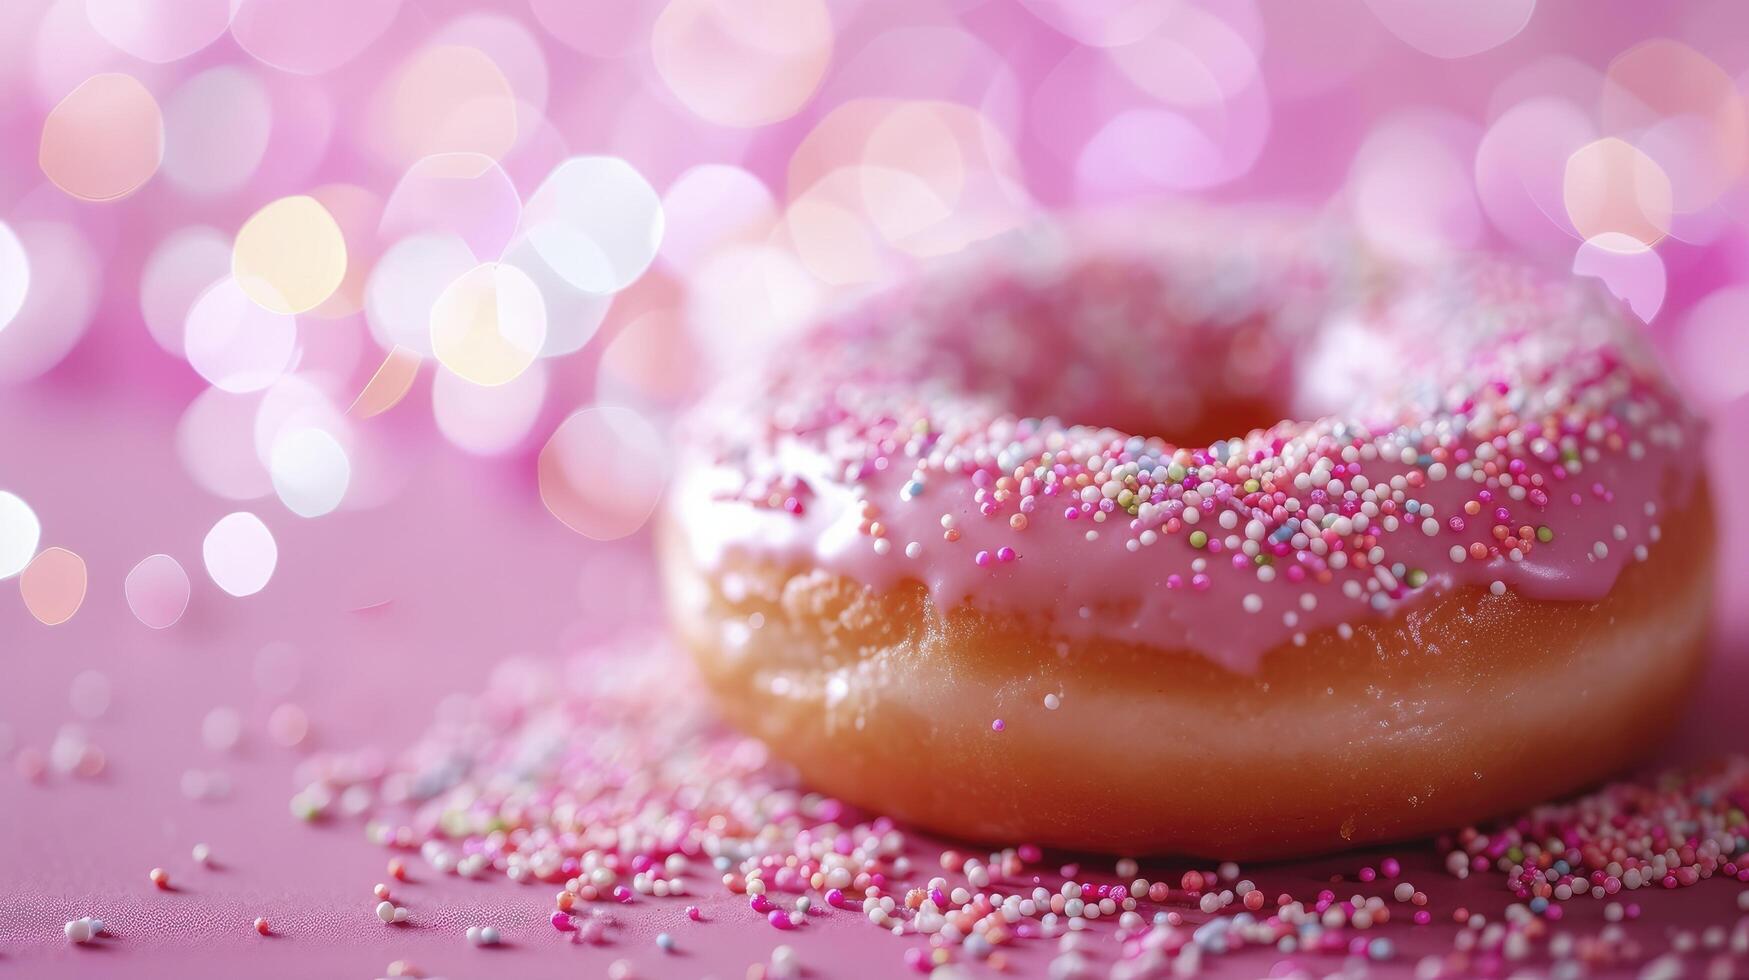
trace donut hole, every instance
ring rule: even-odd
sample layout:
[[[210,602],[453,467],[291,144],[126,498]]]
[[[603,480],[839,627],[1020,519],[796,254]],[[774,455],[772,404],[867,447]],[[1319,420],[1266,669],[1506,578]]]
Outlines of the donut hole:
[[[1298,377],[1294,367],[1299,345],[1283,339],[1303,333],[1284,329],[1271,314],[1255,314],[1232,323],[1191,307],[1113,301],[1114,291],[1098,298],[1082,294],[1097,287],[1081,277],[1051,290],[1015,293],[986,320],[972,322],[958,384],[994,398],[1009,411],[1022,416],[1051,416],[1070,424],[1112,428],[1127,434],[1159,438],[1176,446],[1201,447],[1301,417]]]
[[[1194,413],[1158,418],[1139,413],[1132,416],[1114,414],[1111,421],[1095,418],[1087,419],[1090,424],[1103,425],[1129,434],[1160,438],[1171,445],[1189,447],[1202,447],[1223,439],[1243,436],[1254,430],[1267,429],[1294,416],[1287,405],[1264,395],[1247,396],[1232,394],[1205,398]]]

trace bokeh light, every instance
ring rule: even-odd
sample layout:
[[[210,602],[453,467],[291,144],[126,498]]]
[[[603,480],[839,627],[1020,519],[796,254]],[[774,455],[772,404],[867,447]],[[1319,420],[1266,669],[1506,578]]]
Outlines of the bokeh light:
[[[540,24],[555,38],[578,52],[600,58],[618,58],[629,54],[648,42],[655,19],[664,7],[658,0],[624,0],[609,4],[585,4],[570,0],[529,0],[529,5]]]
[[[238,394],[213,387],[202,391],[185,409],[178,423],[175,438],[177,452],[184,469],[199,486],[220,498],[232,500],[251,500],[272,493],[270,476],[253,451],[255,414],[262,400],[260,393]]]
[[[277,565],[278,553],[276,541],[264,523],[251,512],[235,512],[222,517],[206,535],[202,544],[203,561],[209,577],[221,589],[234,597],[246,597],[260,592],[269,582]]]
[[[737,127],[761,126],[795,115],[818,86],[832,54],[833,40],[831,17],[823,0],[670,0],[654,24],[650,42],[656,68],[666,85],[688,108],[710,122]]]
[[[384,203],[378,195],[366,188],[347,183],[326,184],[310,191],[310,196],[323,206],[341,230],[347,260],[345,273],[340,284],[329,298],[311,312],[318,316],[329,319],[347,317],[364,309],[369,275],[383,247],[378,234]]]
[[[1483,222],[1472,185],[1470,164],[1478,136],[1474,126],[1454,116],[1417,114],[1392,119],[1373,131],[1357,155],[1350,176],[1353,215],[1359,231],[1387,253],[1427,260],[1450,249],[1474,246],[1482,236]]]
[[[1601,101],[1601,119],[1604,132],[1629,140],[1671,178],[1673,209],[1689,213],[1714,203],[1743,172],[1749,157],[1749,120],[1742,95],[1733,79],[1704,55],[1675,40],[1662,38],[1643,42],[1617,56],[1609,65]]]
[[[539,291],[546,312],[547,334],[539,355],[544,358],[562,357],[582,349],[602,326],[615,299],[612,294],[593,293],[577,289],[556,272],[540,255],[529,238],[525,236],[514,240],[504,254],[502,264],[514,268],[527,276]]]
[[[232,252],[230,239],[216,229],[199,225],[190,225],[174,231],[155,247],[147,259],[141,273],[140,296],[141,311],[150,335],[166,351],[179,357],[185,354],[184,332],[188,315],[194,304],[204,293],[229,275]]]
[[[478,385],[491,386],[508,383],[524,372],[539,354],[546,340],[547,314],[541,294],[534,282],[517,267],[500,263],[488,263],[473,268],[450,284],[438,297],[431,310],[431,348],[441,364],[456,375]]]
[[[1569,249],[1577,237],[1566,215],[1564,192],[1567,159],[1597,138],[1597,128],[1585,111],[1568,100],[1543,95],[1516,104],[1494,121],[1482,138],[1475,153],[1475,182],[1478,199],[1492,223],[1521,246]]]
[[[446,153],[476,153],[496,160],[505,156],[516,142],[517,130],[515,96],[502,71],[489,55],[474,47],[462,45],[435,45],[416,52],[386,84],[375,106],[369,134],[380,155],[388,162],[403,166],[430,155]]]
[[[291,364],[296,345],[296,322],[293,317],[267,310],[255,302],[235,278],[227,277],[207,289],[191,307],[185,324],[184,343],[189,365],[214,386],[234,393],[260,390],[273,384]]]
[[[124,582],[124,593],[129,608],[139,622],[155,630],[167,629],[180,621],[188,606],[191,594],[190,580],[179,562],[169,555],[155,554],[143,559],[130,570]]]
[[[373,417],[391,409],[405,397],[416,379],[421,359],[418,354],[403,347],[395,346],[386,356],[348,410],[348,414],[361,419]]]
[[[568,417],[551,436],[538,455],[538,476],[541,498],[550,512],[572,530],[593,540],[614,540],[634,533],[647,522],[661,496],[667,458],[660,433],[643,415],[626,408],[597,406],[584,409]]]
[[[600,294],[615,293],[634,282],[653,261],[663,236],[664,218],[659,197],[646,179],[624,159],[597,156],[570,158],[556,167],[530,198],[525,209],[525,229],[534,249],[559,275],[577,288]]]
[[[85,598],[88,584],[86,562],[74,552],[58,547],[51,547],[40,552],[21,573],[19,585],[23,600],[30,614],[45,626],[56,626],[69,621],[77,613]]]
[[[380,37],[394,21],[400,7],[400,0],[231,0],[231,34],[242,49],[264,63],[287,72],[310,75],[326,73],[354,59]]]
[[[101,257],[75,224],[33,221],[16,223],[13,229],[29,260],[29,287],[15,316],[0,332],[0,384],[15,383],[35,378],[58,365],[83,339],[102,294]]]
[[[429,235],[406,238],[391,245],[380,257],[367,283],[365,305],[367,319],[374,337],[385,349],[400,346],[424,356],[431,356],[431,318],[434,305],[446,288],[478,264],[464,240],[452,235]]]
[[[666,225],[660,246],[661,259],[679,273],[695,272],[707,256],[727,243],[748,242],[763,239],[777,219],[777,207],[772,193],[758,177],[740,167],[724,164],[703,164],[687,169],[668,188],[660,203]]]
[[[165,177],[183,193],[199,197],[229,194],[245,186],[266,155],[272,128],[272,104],[264,86],[253,73],[225,65],[188,78],[173,94],[164,107],[165,147],[162,168]]]
[[[332,436],[351,459],[353,438],[351,425],[339,404],[339,382],[333,378],[317,374],[287,374],[264,392],[255,410],[251,441],[255,457],[262,466],[270,470],[275,449],[286,436],[302,429],[318,429]]]
[[[224,34],[230,24],[233,0],[83,0],[84,11],[91,25],[106,41],[135,58],[160,64],[177,61],[205,48]]]
[[[915,258],[949,254],[1022,224],[1030,210],[1017,160],[1003,135],[977,111],[947,102],[864,99],[843,104],[821,120],[796,148],[787,170],[791,204],[785,216],[786,230],[799,257],[820,279],[837,284],[868,280],[892,263],[882,253]]]
[[[0,491],[0,581],[21,573],[36,554],[41,535],[41,524],[34,511],[21,497],[9,491]]]
[[[256,212],[240,227],[233,246],[232,277],[247,296],[265,310],[283,315],[310,311],[329,298],[344,280],[347,262],[345,239],[337,222],[314,197],[299,195],[277,199]]]
[[[1671,226],[1673,195],[1670,179],[1658,164],[1635,146],[1616,137],[1604,137],[1576,150],[1568,159],[1564,173],[1564,200],[1568,217],[1582,237],[1592,240],[1611,233],[1619,237],[1607,241],[1631,241],[1641,248],[1654,245],[1668,234]]]
[[[1642,321],[1650,322],[1662,307],[1667,283],[1665,264],[1656,251],[1645,248],[1636,240],[1617,233],[1607,233],[1580,245],[1574,258],[1572,270],[1576,275],[1593,277],[1601,280],[1614,295],[1623,300]]]
[[[437,371],[432,388],[432,412],[439,430],[454,445],[470,453],[487,456],[505,453],[517,448],[524,442],[540,414],[548,392],[547,368],[538,361],[506,383],[491,387],[484,387],[447,370]]]
[[[1152,33],[1170,18],[1183,0],[1020,0],[1023,6],[1042,21],[1081,43],[1098,47],[1110,47],[1134,42]]]
[[[29,288],[30,278],[30,265],[28,256],[17,236],[4,222],[0,222],[0,331],[15,318],[23,305]]]
[[[48,179],[73,198],[98,202],[126,197],[151,178],[158,169],[164,155],[164,124],[160,107],[149,91],[134,76],[118,73],[102,73],[88,79],[59,102],[44,120],[38,162]]]
[[[1474,55],[1498,46],[1513,38],[1528,24],[1536,6],[1535,0],[1473,0],[1460,4],[1449,3],[1444,0],[1365,0],[1367,5],[1387,28],[1400,39],[1420,51],[1440,58],[1455,59]]]
[[[517,99],[539,113],[546,108],[549,83],[549,67],[543,46],[536,34],[513,16],[490,13],[464,14],[447,23],[430,39],[433,45],[459,45],[472,47],[484,53],[502,73]],[[519,122],[518,137],[522,135]]]
[[[1732,284],[1713,291],[1694,305],[1685,318],[1671,353],[1673,365],[1691,397],[1705,405],[1716,406],[1728,405],[1749,394],[1749,344],[1744,343],[1744,333],[1749,321],[1749,286]]]
[[[620,328],[602,353],[597,373],[596,395],[601,403],[626,406],[654,418],[670,417],[703,382],[707,376],[698,356],[676,356],[692,349],[686,312],[672,307],[658,307],[639,314]]]
[[[318,428],[294,428],[280,433],[273,443],[269,458],[269,471],[275,492],[288,509],[299,516],[309,518],[322,516],[335,510],[344,498],[351,479],[351,465],[345,450],[331,433]]]
[[[383,239],[398,240],[416,235],[453,236],[462,239],[475,257],[500,257],[514,236],[521,217],[521,200],[509,176],[493,158],[474,152],[441,153],[423,158],[407,170],[383,206],[378,232]]]

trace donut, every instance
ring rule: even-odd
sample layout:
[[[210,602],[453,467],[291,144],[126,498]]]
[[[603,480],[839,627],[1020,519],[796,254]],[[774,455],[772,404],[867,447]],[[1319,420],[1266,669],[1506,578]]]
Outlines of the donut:
[[[670,617],[729,722],[763,740],[818,790],[940,832],[977,841],[1226,858],[1293,857],[1440,831],[1577,789],[1643,757],[1674,724],[1704,657],[1715,535],[1702,459],[1704,431],[1647,349],[1638,326],[1598,284],[1471,255],[1405,262],[1371,254],[1340,227],[1291,215],[1220,212],[1068,218],[977,247],[822,318],[759,369],[724,385],[678,426],[680,463],[659,516],[658,544]]]

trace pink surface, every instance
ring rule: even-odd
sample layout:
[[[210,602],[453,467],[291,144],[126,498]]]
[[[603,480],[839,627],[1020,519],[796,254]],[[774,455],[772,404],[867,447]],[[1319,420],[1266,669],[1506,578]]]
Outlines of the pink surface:
[[[109,760],[98,779],[0,777],[7,831],[0,835],[0,867],[7,868],[0,910],[0,960],[35,976],[377,975],[403,957],[440,976],[585,976],[627,957],[647,976],[738,976],[782,941],[821,976],[897,975],[915,937],[893,938],[849,912],[833,912],[797,932],[777,933],[713,883],[703,882],[706,899],[639,900],[607,947],[572,946],[546,924],[552,887],[440,878],[414,859],[414,883],[395,888],[415,922],[390,929],[375,920],[371,886],[384,879],[389,852],[366,842],[357,822],[305,826],[287,812],[300,753],[276,747],[267,736],[267,718],[277,703],[296,703],[310,715],[309,747],[399,749],[421,732],[446,694],[479,688],[500,653],[557,658],[593,637],[635,628],[652,617],[653,581],[642,541],[581,548],[526,503],[526,474],[461,479],[473,466],[455,452],[435,448],[408,454],[409,489],[393,509],[308,523],[279,513],[269,523],[282,540],[281,569],[270,589],[245,601],[228,598],[196,571],[189,613],[170,631],[149,632],[129,615],[119,584],[135,556],[162,548],[196,566],[190,545],[225,507],[198,496],[139,433],[96,424],[129,404],[125,394],[68,395],[48,388],[29,396],[41,414],[0,434],[0,458],[56,459],[56,466],[19,473],[18,490],[42,501],[43,520],[72,526],[61,540],[87,557],[93,586],[84,611],[65,627],[43,628],[14,600],[0,606],[8,672],[0,706],[15,744],[44,748],[73,716],[66,697],[73,677],[87,667],[107,673],[115,692],[107,714],[84,727]],[[1682,760],[1749,746],[1737,713],[1749,662],[1735,650],[1722,656],[1667,756]],[[1661,943],[1666,928],[1735,922],[1735,884],[1707,883],[1681,893],[1638,895],[1647,912],[1638,929],[1650,944]],[[1447,876],[1430,844],[1390,848],[1443,914],[1460,903],[1496,914],[1510,901],[1493,876],[1460,884]],[[1309,892],[1378,858],[1377,852],[1245,871],[1268,891]],[[258,652],[268,644],[291,644],[301,669],[291,692],[269,697],[256,681]],[[246,727],[238,750],[220,754],[201,745],[201,719],[221,704],[238,709]],[[1449,930],[1402,925],[1382,932],[1409,955],[1449,949]],[[187,800],[178,786],[189,768],[223,771],[233,784],[223,800]],[[86,913],[106,919],[115,938],[75,948],[60,937],[63,922]],[[469,924],[496,924],[509,941],[501,950],[469,948],[461,935]],[[1252,952],[1222,965],[1234,975],[1261,974],[1282,956]],[[1014,962],[1041,970],[1055,943],[1022,943]],[[1602,902],[1571,905],[1568,925],[1601,924]],[[650,941],[662,929],[674,932],[684,954],[666,959]],[[218,868],[202,870],[189,856],[197,841],[211,845]],[[176,892],[158,892],[146,878],[158,865],[170,871]],[[706,923],[686,923],[681,910],[693,900],[705,907]],[[276,935],[262,939],[249,927],[256,915],[269,917]],[[23,417],[14,395],[0,401],[5,418]],[[149,431],[152,410],[141,406],[130,417]],[[1117,950],[1107,937],[1092,949],[1109,961]],[[1335,968],[1335,957],[1308,957],[1308,965]],[[1389,894],[1382,885],[1349,887],[1367,894]],[[1189,865],[1166,863],[1171,881]]]
[[[51,545],[84,557],[90,589],[77,616],[51,628],[31,617],[12,581],[0,582],[0,757],[47,753],[64,724],[79,723],[106,760],[98,776],[0,774],[0,971],[25,976],[377,976],[397,957],[450,977],[598,975],[621,957],[649,976],[740,976],[782,939],[817,976],[898,975],[908,945],[840,912],[781,936],[714,891],[703,924],[681,924],[682,901],[638,903],[610,947],[571,947],[545,923],[551,887],[416,876],[400,893],[415,920],[392,930],[376,921],[370,892],[388,858],[349,821],[309,827],[289,815],[297,764],[311,749],[407,746],[450,693],[475,689],[505,654],[555,658],[655,623],[654,582],[643,537],[602,544],[573,535],[540,505],[535,452],[571,410],[594,403],[630,404],[658,419],[713,368],[769,339],[773,321],[893,272],[940,240],[884,242],[875,261],[833,249],[866,225],[793,240],[758,227],[789,264],[715,267],[687,260],[731,239],[761,202],[744,184],[669,201],[669,255],[615,301],[605,327],[575,353],[541,362],[544,384],[518,425],[493,422],[507,402],[469,403],[474,439],[435,427],[430,364],[404,404],[356,429],[354,493],[334,515],[303,520],[258,486],[239,501],[217,497],[178,440],[178,423],[209,386],[166,341],[139,284],[149,259],[173,231],[195,222],[215,228],[222,257],[241,222],[270,200],[345,181],[385,202],[434,129],[422,105],[381,106],[392,73],[436,39],[488,47],[521,103],[513,149],[486,124],[443,132],[497,158],[523,201],[567,154],[616,153],[664,193],[692,164],[733,163],[784,205],[844,149],[826,136],[796,151],[833,109],[856,97],[931,98],[977,107],[979,122],[950,113],[889,137],[959,138],[973,186],[943,237],[992,226],[1038,206],[1108,205],[1179,193],[1328,205],[1393,247],[1518,248],[1555,267],[1601,268],[1650,320],[1649,333],[1715,425],[1709,458],[1722,487],[1719,657],[1664,758],[1693,759],[1749,747],[1740,701],[1749,684],[1749,528],[1733,489],[1749,479],[1741,279],[1749,253],[1740,165],[1710,192],[1709,162],[1672,151],[1685,129],[1635,126],[1635,107],[1607,100],[1602,71],[1632,45],[1663,35],[1681,39],[1732,86],[1749,67],[1747,14],[1737,3],[1486,3],[1495,16],[1429,27],[1429,3],[1208,4],[1220,17],[1175,24],[1189,63],[1166,44],[1126,63],[1097,45],[1150,2],[1094,4],[1111,22],[1069,15],[1065,2],[832,0],[833,54],[813,96],[787,106],[785,81],[753,108],[792,115],[750,130],[704,121],[750,108],[660,73],[646,42],[658,3],[249,1],[226,35],[224,3],[29,1],[0,5],[0,216],[34,263],[24,314],[7,325],[5,249],[0,250],[0,484],[30,502]],[[1562,197],[1567,141],[1618,131],[1644,143],[1672,175],[1678,214],[1656,251],[1582,254]],[[134,126],[100,127],[38,159],[49,111],[92,74],[133,73],[166,111],[165,163],[151,175]],[[385,356],[363,315],[299,320],[297,369],[343,410]],[[279,543],[277,571],[261,594],[234,599],[206,575],[200,543],[217,518],[243,508],[261,515]],[[168,630],[148,630],[129,608],[122,583],[140,560],[162,552],[181,562],[193,589],[185,616]],[[1635,933],[1660,948],[1668,929],[1735,923],[1734,887],[1715,883],[1646,898]],[[1458,884],[1436,869],[1431,846],[1404,845],[1405,872],[1446,910],[1461,902],[1495,915],[1509,901],[1494,877]],[[256,75],[264,103],[229,117],[213,107],[170,111],[189,77],[228,65]],[[193,454],[203,466],[250,460],[254,401],[218,402]],[[480,249],[510,228],[504,199],[481,193],[441,216]],[[1303,891],[1372,859],[1352,856],[1246,871],[1271,891]],[[359,273],[391,242],[375,238],[368,194],[354,223],[341,191],[323,196],[350,234]],[[245,734],[231,753],[203,746],[202,718],[221,705],[238,711]],[[1450,944],[1449,931],[1401,927],[1393,973]],[[80,720],[68,695],[85,670],[107,678],[111,703],[98,719]],[[270,739],[267,719],[286,702],[308,714],[310,736],[294,751]],[[113,936],[78,948],[61,938],[68,918],[102,916]],[[139,191],[111,203],[77,201],[66,191],[145,177]],[[182,787],[190,770],[229,780],[223,798],[192,800]],[[463,928],[493,923],[511,942],[491,951],[466,946]],[[1219,964],[1235,976],[1263,975],[1281,957],[1263,952]],[[1026,943],[1018,973],[1041,974],[1055,944]],[[1575,902],[1567,923],[1596,925],[1599,903]],[[682,954],[665,959],[648,939],[671,928]],[[208,842],[219,867],[197,868],[189,850]],[[461,20],[480,11],[501,14],[514,29]],[[177,890],[154,890],[146,873],[168,869]],[[735,61],[697,63],[734,78]]]

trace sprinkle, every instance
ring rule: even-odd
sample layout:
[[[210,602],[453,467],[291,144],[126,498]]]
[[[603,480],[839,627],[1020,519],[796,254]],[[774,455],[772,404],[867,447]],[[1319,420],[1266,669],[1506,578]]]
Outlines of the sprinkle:
[[[670,657],[623,658],[612,672],[598,668],[585,689],[560,684],[561,668],[526,663],[491,680],[465,707],[505,719],[492,725],[437,724],[403,756],[372,770],[350,754],[317,757],[311,766],[326,793],[344,792],[338,773],[352,773],[377,796],[386,784],[439,787],[433,795],[372,811],[366,833],[383,847],[409,848],[439,869],[473,853],[492,855],[478,873],[564,883],[542,914],[584,943],[606,943],[611,919],[583,911],[621,888],[650,900],[612,914],[640,920],[635,934],[672,936],[676,911],[699,922],[699,906],[658,894],[653,884],[705,867],[764,920],[755,926],[793,932],[823,914],[918,940],[910,965],[924,971],[993,962],[1011,942],[1069,939],[1057,955],[1091,956],[1090,935],[1122,933],[1140,951],[1170,940],[1204,958],[1256,947],[1398,959],[1409,922],[1417,925],[1417,953],[1449,933],[1479,944],[1484,921],[1500,935],[1491,952],[1505,960],[1521,945],[1538,954],[1564,934],[1557,926],[1580,917],[1567,902],[1597,898],[1604,921],[1628,922],[1639,914],[1611,897],[1625,891],[1712,887],[1741,873],[1749,830],[1739,802],[1749,790],[1749,758],[1605,786],[1585,796],[1441,836],[1436,855],[1455,876],[1488,878],[1469,892],[1501,895],[1502,903],[1459,912],[1401,879],[1404,861],[1382,857],[1369,869],[1380,895],[1340,896],[1332,889],[1297,896],[1260,888],[1229,861],[1209,871],[1179,866],[1181,893],[1130,857],[1115,860],[1116,881],[1070,864],[1047,869],[1036,845],[924,851],[902,826],[806,790],[754,742],[716,726],[702,691],[677,672]],[[531,799],[560,800],[578,784],[592,787],[588,811],[528,805]],[[1630,962],[1617,951],[1595,964],[1600,974]]]
[[[655,938],[656,945],[665,953],[673,953],[676,944],[674,938],[668,933],[664,932],[658,934]]]
[[[269,935],[271,931],[269,921],[264,917],[257,917],[253,923],[253,927],[256,932],[263,936]]]
[[[191,853],[192,859],[198,864],[204,866],[210,866],[212,859],[211,850],[208,844],[202,843],[196,843],[193,847]]]
[[[997,718],[992,721],[991,727],[994,732],[1002,732],[1005,728],[1005,723],[1001,718]]]
[[[168,890],[170,887],[170,879],[167,871],[162,868],[153,868],[149,873],[149,879],[153,885],[162,890]]]
[[[1059,708],[1061,704],[1061,700],[1060,696],[1054,693],[1047,693],[1044,697],[1043,701],[1045,709],[1054,711]]]

